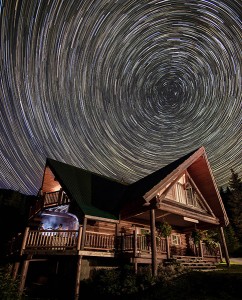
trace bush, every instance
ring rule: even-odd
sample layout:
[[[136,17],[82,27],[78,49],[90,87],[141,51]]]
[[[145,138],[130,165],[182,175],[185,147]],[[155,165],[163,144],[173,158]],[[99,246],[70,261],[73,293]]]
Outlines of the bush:
[[[9,268],[9,266],[5,267],[4,269],[4,267],[0,268],[0,299],[3,300],[20,300],[21,298],[21,294],[20,296],[18,288],[19,284],[19,280],[13,280],[10,273]]]
[[[166,266],[161,264],[158,268],[158,273],[157,277],[152,276],[152,274],[150,266],[145,266],[139,267],[137,275],[135,274],[133,266],[125,265],[121,268],[113,269],[106,269],[98,270],[94,271],[91,279],[82,282],[82,287],[81,288],[82,292],[89,291],[87,293],[91,298],[91,296],[96,297],[101,295],[106,297],[106,299],[115,299],[123,297],[130,296],[140,293],[149,289],[154,286],[158,283],[166,286],[174,278],[188,271],[184,267],[179,264],[175,263]],[[90,295],[90,290],[93,293]],[[95,286],[95,289],[91,288]]]

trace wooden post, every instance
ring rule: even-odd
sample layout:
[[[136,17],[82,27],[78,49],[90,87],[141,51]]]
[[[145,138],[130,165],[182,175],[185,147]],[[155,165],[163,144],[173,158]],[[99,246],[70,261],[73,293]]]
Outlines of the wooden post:
[[[219,248],[220,262],[224,261],[223,260],[223,257],[221,248],[221,244],[219,242],[218,246]]]
[[[81,272],[81,268],[82,256],[80,255],[78,256],[77,267],[76,279],[75,290],[75,300],[79,300],[79,296],[80,284]]]
[[[81,248],[81,244],[82,232],[82,227],[80,224],[78,234],[77,247],[78,252]]]
[[[137,232],[136,227],[133,233],[134,233],[134,248],[133,246],[134,252],[134,266],[135,274],[137,274],[137,263],[136,259],[137,251]]]
[[[15,261],[12,272],[12,276],[13,280],[15,280],[17,276],[20,265],[20,263],[18,260],[16,263]]]
[[[227,266],[228,267],[230,267],[230,263],[229,256],[228,252],[225,238],[224,234],[223,227],[220,227],[220,234],[222,242],[222,247],[224,251],[225,258]]]
[[[29,258],[25,259],[27,260],[24,260],[22,268],[20,277],[19,290],[20,295],[22,295],[22,294],[24,290],[26,280],[27,276],[28,269],[29,265]]]
[[[119,233],[120,229],[120,224],[116,223],[115,230],[115,244],[114,248],[115,246],[115,251],[119,251],[121,250],[120,246],[121,248],[120,240],[119,235],[120,237],[120,231]]]
[[[155,211],[152,207],[150,210],[150,222],[151,236],[151,240],[152,264],[152,274],[153,276],[157,276],[157,253],[156,244],[155,227]]]
[[[29,231],[29,227],[27,227],[26,226],[25,231],[21,247],[20,254],[21,255],[23,255],[23,251],[25,250],[27,239]]]
[[[40,201],[41,203],[39,207],[38,206],[38,210],[43,209],[45,207],[45,203],[46,193],[45,191],[41,197],[40,196]]]
[[[84,217],[83,224],[82,232],[81,245],[81,250],[83,250],[85,245],[85,239],[86,231],[87,219],[88,218]]]
[[[62,203],[63,195],[63,191],[62,187],[59,191],[58,198],[58,205],[61,205]]]
[[[170,247],[169,242],[169,238],[167,235],[166,240],[166,245],[167,255],[167,259],[170,259]]]
[[[199,249],[200,255],[203,259],[203,244],[201,240],[199,242]]]

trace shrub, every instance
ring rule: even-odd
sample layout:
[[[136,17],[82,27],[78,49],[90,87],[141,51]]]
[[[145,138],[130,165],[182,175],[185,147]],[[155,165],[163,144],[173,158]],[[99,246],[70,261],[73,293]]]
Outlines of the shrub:
[[[118,297],[131,296],[140,292],[148,290],[153,286],[154,286],[158,283],[166,287],[172,280],[174,278],[188,271],[183,266],[178,263],[172,263],[169,265],[164,265],[160,264],[158,268],[158,274],[155,278],[152,274],[150,266],[140,266],[137,274],[135,274],[133,266],[129,265],[124,265],[123,267],[114,269],[106,269],[98,270],[94,271],[91,280],[83,282],[82,281],[82,285],[85,285],[85,289],[94,292],[91,287],[95,287],[96,296],[101,295],[106,297],[106,299],[110,299],[110,297]],[[81,286],[82,292],[83,290]],[[90,297],[90,291],[89,294]]]
[[[19,284],[19,280],[13,280],[10,273],[9,268],[9,266],[5,267],[4,269],[4,267],[0,268],[0,299],[3,300],[20,300],[21,298],[21,294],[20,296],[18,288]]]

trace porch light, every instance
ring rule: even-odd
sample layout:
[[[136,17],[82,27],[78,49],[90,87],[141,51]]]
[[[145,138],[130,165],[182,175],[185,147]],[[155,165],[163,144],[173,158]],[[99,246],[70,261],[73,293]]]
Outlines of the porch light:
[[[186,217],[183,217],[185,221],[196,223],[200,223],[199,222],[198,220]]]

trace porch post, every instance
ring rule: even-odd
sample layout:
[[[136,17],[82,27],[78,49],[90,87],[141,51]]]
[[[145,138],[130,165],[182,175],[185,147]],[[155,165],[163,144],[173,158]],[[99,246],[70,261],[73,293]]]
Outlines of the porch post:
[[[82,234],[81,245],[81,250],[83,250],[85,245],[85,239],[86,231],[87,219],[88,218],[84,217],[83,224]]]
[[[165,239],[166,243],[167,259],[170,259],[170,247],[169,242],[169,238],[168,235]]]
[[[78,252],[81,248],[81,244],[82,232],[82,227],[80,224],[78,232],[77,248]]]
[[[62,187],[59,191],[58,198],[58,205],[61,205],[62,204],[63,194],[63,189]]]
[[[201,240],[199,242],[199,249],[200,255],[203,259],[203,244]]]
[[[230,267],[230,263],[229,256],[228,252],[225,238],[224,234],[223,227],[220,227],[220,234],[222,241],[222,247],[224,251],[225,258],[227,266],[228,267]]]
[[[20,254],[21,255],[23,255],[23,253],[25,249],[28,236],[29,232],[29,229],[31,228],[27,227],[26,226],[25,231],[21,247]]]
[[[76,276],[75,291],[75,300],[78,300],[79,298],[80,283],[81,273],[81,269],[82,255],[78,255],[77,262],[77,271]]]
[[[152,208],[150,210],[150,220],[151,236],[151,240],[152,264],[152,274],[153,276],[157,276],[157,253],[156,244],[155,227],[155,210],[156,209]]]
[[[134,264],[135,274],[137,274],[137,263],[136,259],[137,251],[137,232],[136,227],[134,231],[133,230],[134,235],[133,239],[134,237]]]
[[[20,295],[22,295],[22,294],[24,290],[26,280],[27,276],[28,269],[30,260],[32,258],[27,257],[24,261],[23,264],[20,277],[19,290]]]
[[[20,261],[16,261],[14,264],[12,272],[12,277],[14,281],[17,277],[18,272],[20,264]]]

